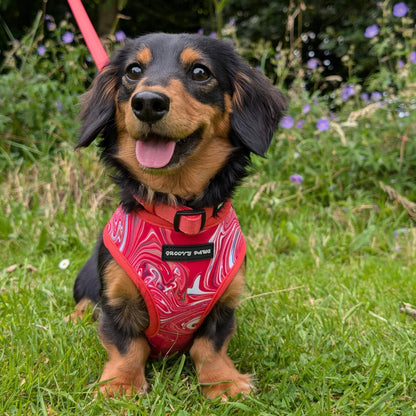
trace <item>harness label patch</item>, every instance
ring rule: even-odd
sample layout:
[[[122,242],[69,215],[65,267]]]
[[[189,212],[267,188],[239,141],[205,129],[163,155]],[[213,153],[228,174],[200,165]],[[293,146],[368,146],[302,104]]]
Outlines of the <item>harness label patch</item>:
[[[214,258],[214,243],[206,243],[208,244],[186,245],[162,245],[162,261],[194,261],[210,259]]]

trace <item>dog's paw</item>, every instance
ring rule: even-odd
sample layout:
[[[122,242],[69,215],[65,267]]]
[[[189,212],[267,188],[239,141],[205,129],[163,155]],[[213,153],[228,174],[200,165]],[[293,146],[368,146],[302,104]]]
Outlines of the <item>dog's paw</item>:
[[[97,320],[99,315],[98,310],[95,303],[90,300],[86,298],[82,298],[77,304],[73,313],[65,317],[64,319],[67,324],[70,321],[77,322],[83,319],[87,312],[91,314],[94,320]]]
[[[129,397],[135,396],[137,394],[141,396],[147,393],[148,389],[148,385],[146,381],[141,385],[137,384],[129,384],[118,382],[115,380],[109,381],[99,386],[99,391],[104,397],[109,398],[113,397],[117,395],[121,395]]]
[[[226,401],[230,398],[239,395],[239,394],[246,395],[250,394],[254,389],[254,385],[253,384],[250,376],[246,374],[241,374],[236,371],[233,372],[231,381],[226,381],[231,379],[223,374],[222,381],[206,383],[201,382],[201,386],[203,394],[209,399],[214,399],[220,396],[222,401]]]

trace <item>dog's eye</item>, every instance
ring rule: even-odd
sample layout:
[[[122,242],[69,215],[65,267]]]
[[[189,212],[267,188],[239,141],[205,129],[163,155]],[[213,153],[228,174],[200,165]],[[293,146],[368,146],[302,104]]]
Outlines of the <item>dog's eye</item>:
[[[194,81],[201,82],[206,81],[211,77],[211,73],[209,69],[203,65],[199,64],[197,64],[192,68],[191,72],[191,76]]]
[[[139,79],[142,75],[143,70],[142,70],[141,66],[137,63],[133,63],[128,66],[126,70],[126,75],[129,80],[135,81]]]

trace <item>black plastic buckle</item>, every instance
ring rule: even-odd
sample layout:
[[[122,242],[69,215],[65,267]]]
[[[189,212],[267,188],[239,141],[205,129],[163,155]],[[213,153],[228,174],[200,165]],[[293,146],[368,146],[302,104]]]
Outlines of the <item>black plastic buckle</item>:
[[[183,215],[185,217],[189,216],[200,215],[201,217],[201,224],[200,231],[203,229],[206,221],[206,214],[205,210],[184,210],[180,211],[177,211],[175,215],[173,224],[174,226],[174,230],[178,232],[182,232],[179,227],[180,225],[180,219]]]

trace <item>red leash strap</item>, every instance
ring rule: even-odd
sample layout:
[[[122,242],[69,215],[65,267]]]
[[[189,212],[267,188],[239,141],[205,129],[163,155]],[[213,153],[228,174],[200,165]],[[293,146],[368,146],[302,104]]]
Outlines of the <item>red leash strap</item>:
[[[84,38],[87,46],[97,67],[99,71],[109,62],[109,58],[93,26],[82,4],[81,0],[68,0],[70,7],[79,27]]]

